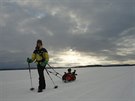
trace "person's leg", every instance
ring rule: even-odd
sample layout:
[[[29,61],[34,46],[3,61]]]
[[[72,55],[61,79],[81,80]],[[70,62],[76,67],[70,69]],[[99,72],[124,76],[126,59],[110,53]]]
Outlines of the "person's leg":
[[[38,68],[39,80],[39,84],[38,91],[41,92],[43,91],[41,90],[46,88],[46,87],[44,75],[44,67],[43,67],[39,65],[38,64]]]
[[[42,83],[42,89],[46,89],[46,84],[44,74],[44,68],[46,67],[41,67],[42,69],[42,78],[41,83],[42,81],[41,85]]]

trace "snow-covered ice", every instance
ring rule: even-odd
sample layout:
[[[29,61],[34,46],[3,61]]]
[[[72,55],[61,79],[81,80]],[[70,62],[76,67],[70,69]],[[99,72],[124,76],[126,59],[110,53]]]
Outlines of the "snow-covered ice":
[[[33,85],[35,89],[35,91],[30,91],[30,83],[29,74],[28,70],[24,70],[6,71],[0,71],[0,101],[135,101],[135,67],[96,67],[92,68],[89,68],[77,69],[78,76],[76,81],[71,83],[64,83],[58,78],[52,75],[53,79],[58,86],[59,84],[59,89],[53,89],[53,85],[45,71],[45,76],[47,85],[47,89],[42,93],[37,93],[38,79],[38,75],[36,70],[32,70]],[[63,74],[66,70],[67,69],[58,69],[57,71]]]

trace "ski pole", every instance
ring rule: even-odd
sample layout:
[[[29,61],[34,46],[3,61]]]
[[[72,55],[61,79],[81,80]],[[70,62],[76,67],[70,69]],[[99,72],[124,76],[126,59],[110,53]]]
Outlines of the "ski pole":
[[[59,74],[61,77],[62,75],[55,70],[52,66],[49,65],[51,64],[46,64],[57,74],[55,75]]]
[[[54,89],[58,88],[58,87],[54,82],[47,69],[45,68],[46,71],[53,84],[54,85]]]
[[[60,79],[62,79],[62,78],[53,72],[51,71],[47,71]]]
[[[28,63],[28,64],[29,69],[28,67],[29,71],[30,78],[31,86],[30,90],[33,91],[34,89],[32,83],[32,78],[31,74],[30,63]]]

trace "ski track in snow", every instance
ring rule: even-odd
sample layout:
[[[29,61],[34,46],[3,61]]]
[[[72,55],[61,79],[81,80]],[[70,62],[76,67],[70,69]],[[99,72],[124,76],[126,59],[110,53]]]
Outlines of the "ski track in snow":
[[[78,73],[77,80],[74,82],[68,83],[64,83],[58,78],[53,75],[51,75],[56,84],[58,84],[59,88],[57,89],[53,89],[53,85],[45,71],[45,76],[47,85],[47,89],[43,92],[41,93],[37,93],[38,79],[38,75],[36,70],[32,70],[33,85],[35,89],[34,91],[30,91],[30,80],[28,71],[24,70],[10,71],[0,71],[0,101],[134,101],[135,99],[134,94],[135,96],[135,67],[96,67],[92,68],[89,68],[77,69],[77,75]],[[65,69],[57,69],[59,70],[55,70],[62,74],[67,70]]]

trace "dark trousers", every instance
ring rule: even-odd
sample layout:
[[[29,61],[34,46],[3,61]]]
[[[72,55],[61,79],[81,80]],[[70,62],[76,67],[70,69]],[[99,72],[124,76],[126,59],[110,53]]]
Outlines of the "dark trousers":
[[[45,67],[40,66],[42,65],[37,65],[38,72],[39,76],[39,84],[38,89],[40,89],[41,90],[46,88],[45,78],[44,75],[44,71]]]

